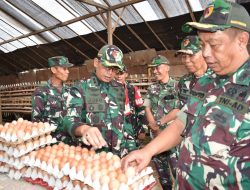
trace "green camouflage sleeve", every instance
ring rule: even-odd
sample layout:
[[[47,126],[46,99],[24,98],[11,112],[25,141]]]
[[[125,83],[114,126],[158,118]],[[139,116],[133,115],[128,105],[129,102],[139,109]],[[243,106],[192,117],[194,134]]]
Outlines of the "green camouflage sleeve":
[[[43,117],[44,109],[45,109],[44,107],[46,99],[46,93],[43,92],[40,88],[36,88],[32,96],[32,110],[31,115],[32,121],[37,122],[42,121],[43,123]]]
[[[64,130],[72,136],[76,136],[74,134],[75,129],[80,126],[86,123],[86,116],[84,108],[84,103],[83,90],[81,86],[75,86],[70,89],[68,97],[66,103],[66,109],[67,111],[63,121]]]

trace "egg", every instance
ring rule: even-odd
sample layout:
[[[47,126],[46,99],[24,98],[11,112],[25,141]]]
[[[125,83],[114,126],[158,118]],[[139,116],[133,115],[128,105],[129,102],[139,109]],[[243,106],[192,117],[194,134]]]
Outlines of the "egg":
[[[101,173],[98,171],[94,171],[91,176],[93,181],[99,181],[100,177],[101,177]]]
[[[120,182],[118,180],[110,178],[112,179],[109,183],[109,188],[113,190],[118,190],[120,186]]]
[[[116,160],[116,162],[115,160],[113,164],[114,168],[120,168],[121,166],[121,161]]]
[[[107,168],[106,168],[101,169],[100,167],[101,176],[107,176],[108,172],[109,172]]]
[[[64,143],[62,142],[61,141],[58,145],[58,146],[63,148],[64,147]]]
[[[86,170],[85,169],[85,165],[84,165],[79,162],[78,163],[78,164],[76,168],[76,170],[77,172],[82,171]]]
[[[90,157],[94,157],[95,153],[96,154],[94,150],[91,150],[88,152]]]
[[[107,160],[109,160],[113,157],[113,153],[112,152],[108,152],[106,155]]]
[[[126,184],[128,180],[128,178],[124,173],[120,173],[120,175],[119,173],[117,178],[120,183],[125,183]]]
[[[82,148],[80,146],[76,146],[78,147],[75,147],[75,151],[77,152],[81,152]]]
[[[102,185],[109,184],[110,181],[110,177],[105,175],[102,175],[100,178],[100,184]]]
[[[23,122],[23,118],[19,117],[21,118],[18,118],[17,122],[22,123]]]
[[[76,167],[75,168],[78,166],[78,161],[77,161],[73,159],[72,159],[70,163],[70,168]]]
[[[135,176],[136,172],[134,167],[129,166],[125,172],[126,176],[129,178],[131,178]]]
[[[44,129],[44,124],[41,122],[39,122],[36,126],[37,130],[38,128],[39,134],[40,134],[44,132],[45,128]]]
[[[56,167],[54,166],[59,166],[60,160],[57,158],[55,158],[52,163],[53,166]]]
[[[91,176],[93,172],[94,171],[90,168],[86,168],[84,171],[84,175],[85,177],[89,175]]]
[[[18,130],[17,133],[17,137],[18,139],[22,139],[23,138],[25,133],[24,132],[23,130]]]
[[[107,175],[111,178],[109,179],[115,179],[117,176],[117,172],[113,170],[111,171],[109,171]]]

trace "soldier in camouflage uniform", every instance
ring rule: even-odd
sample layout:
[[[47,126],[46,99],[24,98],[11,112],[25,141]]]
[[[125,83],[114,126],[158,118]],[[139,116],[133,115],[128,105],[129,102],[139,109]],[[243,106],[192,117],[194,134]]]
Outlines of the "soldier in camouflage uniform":
[[[159,55],[155,57],[149,67],[151,67],[156,78],[157,82],[151,85],[148,89],[147,94],[144,105],[145,105],[145,110],[150,129],[152,133],[153,138],[157,136],[162,130],[166,128],[169,123],[176,118],[176,115],[179,110],[178,87],[178,83],[173,79],[169,76],[169,72],[170,68],[168,59],[163,56]],[[168,164],[170,164],[170,156],[172,152],[168,151],[161,154],[153,158],[153,161],[158,171],[160,179],[163,189],[171,189],[172,185],[171,177],[170,172],[171,172]]]
[[[124,68],[120,70],[116,73],[115,78],[117,81],[124,85],[125,91],[125,115],[127,123],[129,123],[133,126],[135,138],[137,141],[138,147],[140,143],[139,140],[141,140],[145,138],[145,134],[147,130],[146,124],[145,111],[144,112],[145,107],[143,105],[144,102],[139,89],[138,87],[130,84],[126,79],[128,75],[127,67],[125,65]]]
[[[211,74],[211,70],[209,70],[206,74],[207,68],[208,70],[207,65],[202,55],[201,46],[200,41],[198,36],[194,35],[192,36],[188,36],[183,39],[181,45],[181,49],[176,52],[176,55],[181,56],[181,61],[185,66],[189,73],[181,77],[178,84],[179,92],[180,106],[180,110],[186,103],[189,96],[190,98],[190,91],[199,78],[203,77],[207,77],[203,75],[207,75]]]
[[[72,144],[70,136],[66,135],[63,131],[63,118],[66,112],[66,108],[65,103],[69,90],[69,86],[65,85],[64,82],[66,82],[68,78],[69,72],[68,68],[73,66],[73,64],[69,63],[68,58],[61,56],[55,56],[57,57],[52,57],[48,59],[48,64],[50,68],[52,74],[50,79],[48,80],[46,84],[40,87],[37,87],[33,94],[32,99],[32,121],[40,122],[49,122],[49,123],[57,126],[56,131],[52,135],[58,139],[56,140],[63,141],[66,143]]]
[[[187,117],[192,119],[192,123],[187,121],[183,140],[181,144],[179,162],[178,160],[176,189],[232,189],[236,190],[240,189],[247,190],[250,186],[250,153],[249,149],[250,139],[250,66],[249,54],[247,49],[247,45],[249,41],[250,23],[250,16],[244,7],[235,3],[222,0],[217,0],[207,7],[199,23],[193,22],[186,23],[182,29],[187,30],[197,29],[201,42],[203,55],[208,66],[216,73],[216,77],[208,83],[208,80],[198,80],[196,84],[193,88],[194,92],[184,108]],[[182,131],[185,125],[184,113],[175,121],[175,125],[170,126],[159,135],[157,139],[142,150],[134,152],[125,159],[123,164],[125,169],[129,162],[135,160],[140,161],[139,169],[143,168],[149,161],[152,155],[159,153],[164,150],[167,150],[180,142],[182,138],[176,139]],[[207,83],[206,88],[203,88],[203,82]],[[158,145],[157,149],[154,148]]]
[[[123,68],[124,66],[122,62],[123,54],[119,48],[113,45],[105,45],[100,50],[97,57],[94,61],[95,72],[88,80],[82,81],[76,86],[72,88],[67,100],[67,114],[64,119],[65,129],[72,137],[81,137],[84,144],[89,145],[101,151],[109,151],[121,157],[128,153],[128,152],[137,148],[134,132],[132,125],[126,121],[124,113],[125,105],[125,101],[124,86],[113,79],[114,73]]]

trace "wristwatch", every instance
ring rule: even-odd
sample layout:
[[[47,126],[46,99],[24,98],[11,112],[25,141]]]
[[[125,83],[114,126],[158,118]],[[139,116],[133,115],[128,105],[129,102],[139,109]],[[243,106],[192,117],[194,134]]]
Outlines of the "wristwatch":
[[[160,120],[157,120],[156,123],[159,127],[162,125]]]

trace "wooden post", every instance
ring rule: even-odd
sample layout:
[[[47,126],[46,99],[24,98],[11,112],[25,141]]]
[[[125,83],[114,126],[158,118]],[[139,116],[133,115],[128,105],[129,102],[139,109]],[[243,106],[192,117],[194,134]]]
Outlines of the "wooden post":
[[[111,11],[108,11],[107,14],[108,19],[107,20],[108,24],[107,25],[108,39],[108,45],[113,45],[113,37],[112,22]]]

